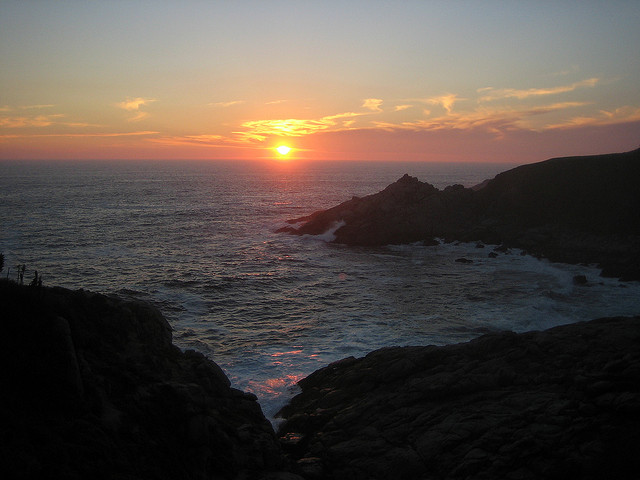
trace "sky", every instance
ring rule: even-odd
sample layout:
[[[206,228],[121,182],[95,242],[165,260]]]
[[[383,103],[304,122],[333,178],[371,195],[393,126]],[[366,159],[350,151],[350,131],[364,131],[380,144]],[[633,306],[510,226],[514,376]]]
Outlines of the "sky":
[[[640,1],[624,1],[398,1],[230,1],[18,1],[0,0],[0,159],[277,159],[276,146],[289,145],[289,159],[352,160],[470,161],[528,163],[552,157],[628,151],[640,147]]]

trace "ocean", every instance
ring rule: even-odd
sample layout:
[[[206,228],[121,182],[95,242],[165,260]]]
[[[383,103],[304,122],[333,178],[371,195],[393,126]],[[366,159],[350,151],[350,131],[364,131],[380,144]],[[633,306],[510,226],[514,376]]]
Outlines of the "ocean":
[[[516,250],[489,259],[490,245],[479,249],[476,244],[407,245],[372,248],[347,247],[326,242],[330,235],[299,237],[274,232],[287,221],[359,196],[375,193],[407,173],[440,188],[458,183],[469,187],[513,166],[501,164],[450,164],[389,162],[147,161],[82,161],[48,162],[0,162],[0,250],[6,257],[1,275],[16,279],[16,265],[26,264],[25,284],[39,271],[45,285],[79,288],[148,301],[159,308],[172,325],[177,346],[202,352],[224,368],[234,387],[255,393],[269,419],[296,393],[296,381],[328,363],[349,356],[360,357],[375,349],[395,345],[442,345],[469,340],[488,331],[509,330],[520,332],[606,316],[640,314],[640,283],[601,278],[594,267],[557,264],[527,256]],[[574,285],[574,275],[586,275],[588,285]],[[454,262],[464,256],[474,263]]]

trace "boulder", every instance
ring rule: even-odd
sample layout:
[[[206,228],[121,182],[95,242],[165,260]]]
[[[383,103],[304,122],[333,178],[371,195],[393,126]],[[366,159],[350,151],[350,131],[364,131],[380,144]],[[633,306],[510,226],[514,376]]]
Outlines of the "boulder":
[[[274,474],[283,466],[280,448],[270,423],[264,417],[255,396],[231,388],[229,380],[217,365],[195,351],[181,351],[172,344],[171,328],[163,316],[151,305],[79,290],[28,287],[2,281],[0,285],[0,302],[3,314],[0,354],[3,367],[0,376],[0,477],[5,478],[75,478],[186,479],[257,477],[270,472]]]

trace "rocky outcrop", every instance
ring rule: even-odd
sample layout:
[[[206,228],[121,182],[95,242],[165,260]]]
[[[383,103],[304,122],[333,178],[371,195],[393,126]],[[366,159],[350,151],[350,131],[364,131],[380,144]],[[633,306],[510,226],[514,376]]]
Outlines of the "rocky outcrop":
[[[408,175],[403,177],[376,194],[360,198],[356,197],[333,208],[315,213],[309,216],[289,221],[293,224],[304,222],[299,228],[285,227],[279,231],[300,234],[320,235],[343,221],[344,225],[335,231],[335,242],[353,245],[366,245],[371,246],[395,243],[407,243],[426,240],[430,241],[451,223],[457,223],[467,209],[467,200],[472,191],[459,186],[453,186],[441,191],[432,186]]]
[[[335,242],[353,245],[379,245],[417,242],[434,243],[437,237],[450,241],[476,241],[525,249],[530,253],[559,262],[600,264],[604,275],[640,280],[640,189],[640,149],[628,153],[581,157],[558,158],[515,168],[498,175],[478,188],[448,187],[442,191],[407,175],[377,194],[350,200],[333,208],[290,221],[294,225],[279,230],[300,235],[317,235],[339,225],[335,232]]]
[[[281,467],[282,456],[271,425],[264,417],[254,395],[230,388],[229,380],[217,365],[194,351],[183,352],[173,345],[170,326],[160,313],[149,305],[82,291],[71,291],[59,288],[24,287],[8,282],[0,282],[0,308],[2,315],[0,342],[1,361],[0,388],[0,478],[193,479],[258,478]]]
[[[149,305],[83,291],[23,286],[0,281],[0,305],[3,313],[0,340],[0,478],[194,479],[256,479],[273,480],[328,479],[579,478],[637,478],[640,459],[640,317],[604,319],[525,334],[494,333],[464,344],[441,347],[385,348],[360,359],[350,358],[334,363],[301,381],[302,392],[281,413],[286,419],[278,440],[253,396],[234,389],[218,366],[196,351],[181,351],[172,344],[170,326],[158,311]]]
[[[490,334],[464,344],[436,347],[384,348],[359,359],[348,358],[318,371],[300,382],[302,391],[280,414],[287,420],[279,430],[291,459],[297,463],[298,472],[310,479],[557,479],[628,479],[637,478],[640,465],[640,317],[605,319],[559,327],[543,332]]]

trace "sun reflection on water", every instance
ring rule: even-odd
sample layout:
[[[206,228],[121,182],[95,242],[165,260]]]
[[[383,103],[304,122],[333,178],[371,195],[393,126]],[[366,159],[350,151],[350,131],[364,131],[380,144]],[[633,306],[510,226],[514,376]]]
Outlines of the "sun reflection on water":
[[[298,381],[305,377],[302,375],[287,375],[277,378],[270,378],[262,381],[252,380],[249,381],[247,390],[259,397],[280,395],[285,390],[296,385]]]

